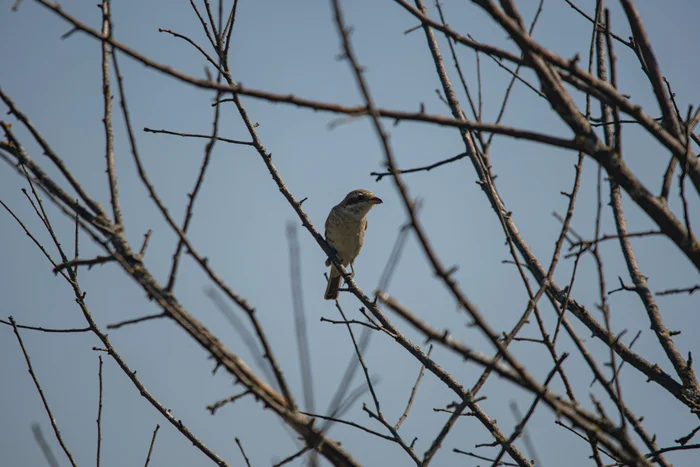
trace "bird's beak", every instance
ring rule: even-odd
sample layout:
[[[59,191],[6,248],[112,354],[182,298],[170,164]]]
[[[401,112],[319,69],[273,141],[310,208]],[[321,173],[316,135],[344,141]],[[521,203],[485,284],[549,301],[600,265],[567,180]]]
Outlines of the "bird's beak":
[[[375,197],[370,200],[370,201],[373,205],[382,204],[383,202],[380,198],[376,197]]]

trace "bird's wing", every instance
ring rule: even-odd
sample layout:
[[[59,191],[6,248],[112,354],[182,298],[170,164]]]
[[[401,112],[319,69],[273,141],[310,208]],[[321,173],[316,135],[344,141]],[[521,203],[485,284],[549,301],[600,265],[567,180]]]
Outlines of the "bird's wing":
[[[326,220],[325,225],[325,229],[324,234],[325,240],[333,246],[330,239],[328,235],[329,231],[329,227],[330,229],[334,223],[333,217],[335,207],[334,207],[329,214]],[[331,266],[331,262],[329,257],[325,263],[326,267]]]
[[[325,222],[325,228],[324,235],[327,242],[328,240],[328,233],[329,227],[332,223],[331,217],[332,218],[333,216],[333,210],[331,210]]]

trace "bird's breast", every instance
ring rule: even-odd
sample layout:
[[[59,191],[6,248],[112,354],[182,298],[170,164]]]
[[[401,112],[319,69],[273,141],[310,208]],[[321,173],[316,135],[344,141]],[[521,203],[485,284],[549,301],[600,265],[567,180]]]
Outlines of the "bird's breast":
[[[327,241],[336,249],[344,267],[351,263],[359,253],[362,247],[366,225],[366,219],[362,219],[357,221],[353,219],[344,219],[338,215],[335,219],[331,219],[332,215],[327,223],[326,236]]]

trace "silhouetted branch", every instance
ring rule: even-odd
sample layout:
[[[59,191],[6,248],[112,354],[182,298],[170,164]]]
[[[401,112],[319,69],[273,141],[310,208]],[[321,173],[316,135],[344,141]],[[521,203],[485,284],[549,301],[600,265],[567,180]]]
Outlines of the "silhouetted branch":
[[[160,313],[154,314],[141,317],[133,319],[122,321],[118,323],[112,324],[107,325],[107,329],[117,329],[123,326],[128,325],[135,324],[150,320],[164,318],[168,316],[166,312],[162,312]]]
[[[75,259],[59,264],[55,266],[53,272],[57,273],[67,268],[74,268],[78,266],[87,266],[89,270],[96,265],[100,265],[105,264],[116,260],[113,256],[98,256],[90,259]]]
[[[401,416],[397,422],[394,428],[398,430],[403,422],[407,417],[412,405],[415,396],[419,385],[424,374],[425,366],[421,366],[420,372],[412,389],[406,408]],[[430,357],[433,347],[431,343],[428,351],[427,356]]]
[[[210,411],[211,415],[215,415],[216,411],[225,405],[232,403],[241,398],[251,393],[247,390],[241,393],[231,396],[216,402],[216,403],[207,406],[206,408]]]
[[[15,323],[14,326],[15,326],[20,329],[25,329],[38,331],[50,333],[75,333],[90,332],[91,328],[87,327],[87,328],[60,329],[54,329],[39,327],[20,325]],[[0,319],[0,323],[10,326],[13,326],[11,322]]]
[[[100,463],[101,450],[102,432],[101,422],[102,408],[103,384],[102,371],[103,363],[102,356],[100,355],[98,356],[99,364],[98,380],[99,386],[99,393],[98,414],[96,422],[97,424],[97,448],[96,463],[97,467],[99,467]]]
[[[208,140],[214,139],[218,141],[226,142],[232,144],[251,146],[254,146],[254,143],[247,141],[242,141],[216,136],[212,139],[212,135],[197,134],[176,132],[162,129],[161,130],[157,130],[146,127],[144,127],[142,131],[157,134],[161,134],[174,135],[184,137],[197,138],[210,139]]]
[[[663,290],[655,293],[660,296],[666,295],[677,294],[683,293],[687,293],[691,296],[696,290],[700,290],[700,284],[698,284],[693,286],[684,288],[678,288]]]
[[[25,359],[29,373],[32,379],[42,401],[44,408],[48,416],[58,442],[66,455],[70,463],[74,467],[76,467],[76,464],[71,453],[65,444],[57,425],[54,415],[52,413],[44,394],[41,386],[35,374],[28,354],[25,348],[14,319],[11,315],[8,319],[11,324]]]
[[[247,467],[251,467],[251,466],[250,462],[238,437],[236,437],[235,440],[246,463]]]
[[[155,429],[154,430],[150,444],[146,460],[144,466],[144,467],[148,467],[151,457],[155,441],[157,433],[161,425],[157,424]]]

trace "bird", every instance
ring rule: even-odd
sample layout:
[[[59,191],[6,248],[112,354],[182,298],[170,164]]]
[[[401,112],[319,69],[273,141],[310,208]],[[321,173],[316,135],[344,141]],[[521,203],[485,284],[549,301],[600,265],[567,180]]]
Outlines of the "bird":
[[[373,206],[384,203],[381,199],[368,190],[359,189],[349,192],[342,201],[331,209],[325,224],[325,239],[335,250],[344,268],[350,265],[352,275],[354,275],[354,261],[363,246],[365,232],[367,228],[367,221],[366,216]],[[325,300],[335,300],[338,296],[341,278],[341,273],[331,262],[329,257],[324,264],[331,267],[326,290],[324,296]]]

